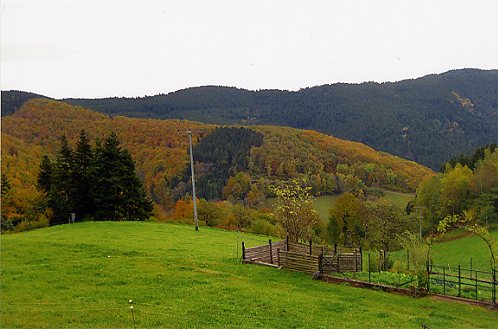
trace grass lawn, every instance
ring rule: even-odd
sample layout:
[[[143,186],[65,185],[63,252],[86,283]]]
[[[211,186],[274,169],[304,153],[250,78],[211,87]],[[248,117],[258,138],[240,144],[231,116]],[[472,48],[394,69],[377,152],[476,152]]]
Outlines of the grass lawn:
[[[17,234],[3,235],[1,241],[1,328],[62,328],[111,327],[134,328],[129,300],[133,301],[136,327],[198,328],[364,328],[369,327],[420,328],[423,322],[433,328],[493,328],[498,322],[498,312],[456,303],[441,302],[429,298],[417,299],[380,292],[314,281],[307,275],[253,265],[242,265],[237,257],[240,241],[244,240],[248,246],[261,244],[268,237],[249,235],[202,227],[196,233],[192,226],[146,222],[89,222],[48,228]]]

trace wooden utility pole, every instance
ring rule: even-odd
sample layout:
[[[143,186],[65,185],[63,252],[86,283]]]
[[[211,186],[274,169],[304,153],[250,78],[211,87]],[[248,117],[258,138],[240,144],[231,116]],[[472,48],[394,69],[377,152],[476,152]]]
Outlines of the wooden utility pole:
[[[198,217],[197,212],[196,193],[195,185],[194,166],[192,140],[192,134],[198,132],[202,134],[203,132],[202,130],[198,131],[193,131],[189,128],[186,132],[188,136],[189,140],[190,165],[191,167],[192,189],[193,204],[194,210],[194,214],[195,230],[198,231]]]

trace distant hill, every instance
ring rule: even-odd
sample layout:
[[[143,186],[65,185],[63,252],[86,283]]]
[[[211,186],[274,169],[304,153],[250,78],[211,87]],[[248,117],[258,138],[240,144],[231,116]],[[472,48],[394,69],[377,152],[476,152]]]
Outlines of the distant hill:
[[[185,89],[165,95],[137,98],[75,99],[63,100],[69,103],[86,107],[111,115],[122,115],[132,117],[169,119],[173,118],[194,120],[208,123],[257,125],[262,124],[280,125],[314,130],[343,139],[358,141],[377,149],[421,163],[437,170],[440,165],[456,155],[467,153],[483,145],[498,141],[498,70],[462,69],[415,79],[391,83],[334,84],[308,88],[295,92],[276,90],[251,91],[228,87],[209,86]]]
[[[48,98],[48,97],[41,95],[29,92],[20,91],[14,90],[9,91],[1,91],[1,116],[11,115],[18,109],[27,101],[34,98]]]
[[[139,176],[143,181],[149,194],[159,209],[166,210],[171,206],[172,199],[170,182],[184,173],[188,163],[188,140],[185,133],[186,129],[203,130],[204,134],[194,135],[194,143],[199,146],[216,126],[181,120],[162,120],[129,118],[122,116],[112,117],[86,109],[47,99],[34,99],[27,102],[15,114],[2,118],[2,171],[13,184],[27,193],[34,188],[37,172],[42,154],[49,154],[53,158],[59,146],[59,139],[64,133],[73,146],[81,129],[85,129],[92,140],[105,136],[111,131],[115,131],[124,146],[128,148],[134,159]],[[247,172],[253,177],[268,182],[273,180],[294,178],[304,175],[311,180],[318,193],[335,193],[354,184],[370,187],[378,187],[403,191],[413,191],[421,180],[433,171],[416,163],[383,153],[357,142],[350,142],[315,132],[285,127],[258,126],[250,128],[263,136],[263,142],[252,148],[244,161]],[[196,169],[208,168],[214,160],[203,160]],[[219,143],[220,147],[213,152],[225,152],[224,143]]]

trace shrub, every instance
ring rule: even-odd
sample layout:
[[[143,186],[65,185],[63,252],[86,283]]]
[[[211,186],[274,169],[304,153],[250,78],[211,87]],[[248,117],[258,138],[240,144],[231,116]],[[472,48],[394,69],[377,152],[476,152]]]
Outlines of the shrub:
[[[14,231],[17,232],[21,232],[39,228],[48,227],[49,225],[49,219],[42,215],[38,220],[31,221],[27,220],[22,221],[16,226]]]

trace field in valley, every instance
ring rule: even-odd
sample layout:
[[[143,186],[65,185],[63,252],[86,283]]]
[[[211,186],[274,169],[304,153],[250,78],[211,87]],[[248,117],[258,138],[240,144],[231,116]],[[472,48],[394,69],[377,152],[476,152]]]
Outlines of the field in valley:
[[[261,327],[284,328],[352,328],[377,327],[420,328],[423,322],[433,328],[492,328],[498,321],[498,312],[462,304],[437,301],[430,298],[414,299],[404,296],[313,281],[308,275],[240,263],[240,244],[243,239],[249,247],[266,242],[268,237],[251,235],[201,227],[199,232],[195,232],[192,226],[145,222],[88,222],[79,224],[58,226],[17,234],[3,235],[1,242],[1,311],[0,328],[16,328],[147,327],[199,327],[250,328]]]

